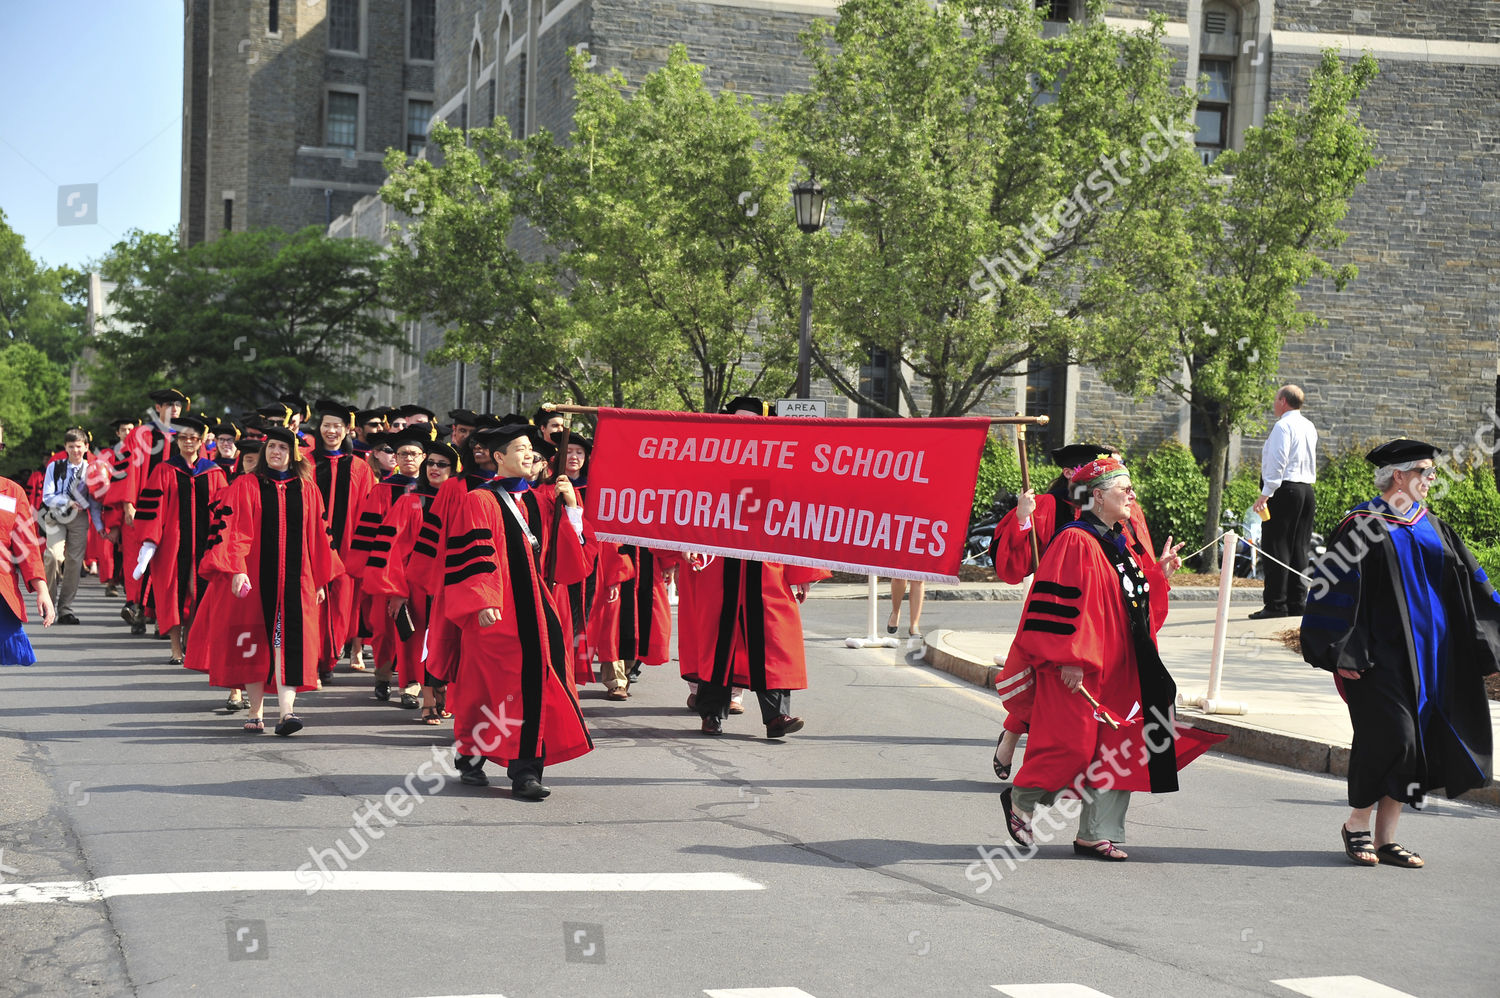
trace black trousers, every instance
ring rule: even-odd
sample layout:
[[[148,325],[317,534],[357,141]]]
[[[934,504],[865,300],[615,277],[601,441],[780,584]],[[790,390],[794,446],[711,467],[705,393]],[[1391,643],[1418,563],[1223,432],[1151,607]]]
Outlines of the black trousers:
[[[717,717],[722,720],[727,717],[733,687],[715,685],[700,681],[697,688],[696,710],[703,717]],[[764,723],[769,724],[778,717],[790,713],[791,693],[788,689],[787,690],[756,691]]]
[[[1305,573],[1308,568],[1307,556],[1314,519],[1314,492],[1311,484],[1286,482],[1279,486],[1266,503],[1271,518],[1263,524],[1262,544],[1267,554]],[[1264,605],[1266,609],[1300,615],[1305,610],[1307,581],[1268,558],[1265,562]]]

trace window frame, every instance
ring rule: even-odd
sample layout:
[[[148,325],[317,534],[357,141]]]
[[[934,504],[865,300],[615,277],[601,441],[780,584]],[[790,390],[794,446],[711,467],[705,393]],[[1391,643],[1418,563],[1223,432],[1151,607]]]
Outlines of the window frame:
[[[355,5],[357,49],[346,49],[333,46],[333,6],[341,0],[327,0],[328,6],[325,22],[326,30],[327,51],[335,54],[365,58],[367,51],[368,23],[368,0],[347,0]]]
[[[415,135],[411,130],[413,104],[425,104],[427,108],[427,114],[424,123],[426,131],[420,136],[425,151],[433,119],[436,109],[434,95],[410,92],[404,95],[405,105],[404,129],[406,156],[416,159],[422,152],[411,152],[411,142]]]
[[[323,101],[322,140],[322,147],[328,149],[351,150],[357,153],[363,151],[364,141],[364,114],[365,94],[363,88],[347,85],[330,85],[325,88]],[[331,109],[334,95],[355,97],[355,113],[354,144],[350,146],[334,144],[330,141]]]
[[[432,4],[432,55],[425,58],[414,56],[412,52],[412,39],[414,23],[413,12],[413,7],[418,0],[406,0],[406,11],[404,53],[406,62],[421,65],[435,65],[436,57],[436,0],[421,0]]]

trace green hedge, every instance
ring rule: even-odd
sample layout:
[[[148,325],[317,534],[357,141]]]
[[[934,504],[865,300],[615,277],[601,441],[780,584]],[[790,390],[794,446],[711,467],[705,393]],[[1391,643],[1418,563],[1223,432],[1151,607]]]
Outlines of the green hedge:
[[[1016,494],[1022,489],[1019,462],[1014,441],[991,435],[986,442],[979,470],[973,506],[974,515],[983,515],[988,513],[996,497],[1002,492]],[[1032,487],[1039,492],[1045,490],[1061,471],[1055,466],[1046,462],[1031,462],[1028,468]]]
[[[1372,498],[1377,494],[1373,484],[1374,467],[1366,461],[1364,455],[1370,448],[1360,443],[1335,455],[1320,469],[1314,487],[1315,512],[1313,529],[1326,537],[1331,534],[1349,509]]]
[[[1159,547],[1170,537],[1188,544],[1187,551],[1197,547],[1202,534],[1209,489],[1208,482],[1189,450],[1175,441],[1168,441],[1141,455],[1127,455],[1127,464],[1154,543]]]

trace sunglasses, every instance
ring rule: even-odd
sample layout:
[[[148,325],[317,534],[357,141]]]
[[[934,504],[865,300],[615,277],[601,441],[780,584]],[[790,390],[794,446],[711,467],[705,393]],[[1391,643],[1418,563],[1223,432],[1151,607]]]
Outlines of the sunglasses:
[[[382,447],[376,448],[376,452],[384,454],[394,454],[395,452],[394,448],[386,446],[388,447]]]
[[[434,468],[444,470],[451,470],[452,464],[446,461],[439,462],[429,460],[427,463],[429,468]]]

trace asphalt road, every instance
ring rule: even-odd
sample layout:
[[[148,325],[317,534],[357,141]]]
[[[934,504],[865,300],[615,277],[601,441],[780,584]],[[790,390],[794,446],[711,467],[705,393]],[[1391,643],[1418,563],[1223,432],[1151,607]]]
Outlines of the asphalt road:
[[[1492,926],[1500,922],[1500,815],[1445,802],[1403,817],[1401,839],[1428,859],[1428,869],[1354,868],[1339,851],[1343,788],[1337,780],[1208,755],[1186,770],[1180,794],[1135,797],[1128,826],[1131,861],[1115,865],[1072,856],[1070,828],[1028,861],[979,852],[1008,842],[989,759],[1001,714],[993,697],[886,651],[845,649],[841,638],[864,631],[862,602],[812,599],[805,609],[812,689],[793,698],[808,727],[780,743],[766,740],[753,701],[718,740],[699,735],[674,664],[650,670],[630,701],[612,704],[594,687],[583,701],[599,745],[593,754],[547,771],[554,796],[540,805],[511,800],[507,790],[414,779],[419,797],[384,797],[440,754],[447,730],[413,724],[413,713],[370,699],[368,677],[339,671],[330,690],[298,700],[308,728],[291,739],[246,735],[202,677],[166,665],[166,642],[131,637],[93,587],[78,608],[87,623],[36,637],[44,662],[0,677],[0,994],[276,995],[739,996],[746,998],[1009,995],[1034,998],[1327,994],[1354,997],[1497,995]],[[925,627],[986,628],[1018,610],[1001,604],[930,603]],[[14,883],[72,883],[77,900],[31,901],[49,889],[6,893]],[[110,877],[108,901],[76,884]],[[1272,982],[1327,977],[1363,978],[1340,985]],[[484,877],[477,874],[637,875],[633,877]],[[353,857],[341,873],[333,857],[340,841]],[[322,852],[331,880],[316,875],[312,854]],[[191,873],[200,878],[130,879],[137,875]]]

